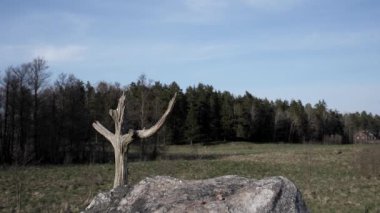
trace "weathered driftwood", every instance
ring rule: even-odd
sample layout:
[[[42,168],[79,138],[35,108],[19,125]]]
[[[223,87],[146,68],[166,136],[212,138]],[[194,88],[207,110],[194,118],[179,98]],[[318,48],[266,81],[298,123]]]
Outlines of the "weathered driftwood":
[[[163,115],[155,125],[148,129],[136,130],[130,129],[127,134],[122,134],[121,130],[124,119],[125,101],[125,95],[123,94],[119,99],[117,109],[108,111],[110,115],[113,119],[115,124],[115,133],[110,132],[109,130],[104,127],[101,123],[97,121],[93,123],[93,127],[111,143],[114,149],[115,161],[115,171],[114,188],[119,186],[126,185],[128,180],[128,176],[127,157],[124,157],[128,151],[129,144],[135,140],[133,139],[139,138],[141,139],[150,137],[158,131],[163,125],[167,117],[172,110],[176,99],[176,93],[170,101],[168,107]]]

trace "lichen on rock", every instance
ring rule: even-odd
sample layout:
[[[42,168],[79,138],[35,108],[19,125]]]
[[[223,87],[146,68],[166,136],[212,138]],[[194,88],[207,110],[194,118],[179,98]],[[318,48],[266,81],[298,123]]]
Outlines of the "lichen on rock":
[[[297,187],[288,179],[280,176],[267,178],[260,180],[250,179],[237,176],[226,176],[203,180],[197,180],[187,181],[165,176],[158,176],[151,178],[146,178],[132,187],[121,186],[108,192],[98,194],[84,212],[309,212]]]

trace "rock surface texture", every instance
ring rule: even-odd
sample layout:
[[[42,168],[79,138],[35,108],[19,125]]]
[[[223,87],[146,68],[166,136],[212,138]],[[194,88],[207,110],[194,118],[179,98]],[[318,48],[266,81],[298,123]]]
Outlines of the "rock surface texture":
[[[125,186],[116,188],[108,192],[98,194],[84,212],[188,212],[252,212],[309,212],[303,200],[300,192],[292,182],[285,178],[280,176],[267,178],[260,180],[249,179],[237,176],[226,176],[204,180],[186,181],[177,179],[170,177],[159,176],[152,178],[147,178],[132,187]]]

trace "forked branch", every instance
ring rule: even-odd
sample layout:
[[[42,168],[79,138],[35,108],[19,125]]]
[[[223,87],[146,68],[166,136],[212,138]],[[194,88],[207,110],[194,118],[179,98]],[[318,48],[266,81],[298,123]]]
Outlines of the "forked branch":
[[[125,101],[125,93],[119,98],[117,109],[109,111],[109,115],[113,118],[115,125],[115,133],[110,132],[109,130],[104,127],[101,123],[97,121],[93,123],[94,129],[102,135],[109,141],[110,141],[114,149],[115,155],[115,172],[114,189],[115,187],[127,184],[127,177],[128,173],[127,164],[127,158],[124,159],[124,154],[128,153],[128,146],[136,137],[141,138],[146,138],[151,136],[157,132],[163,125],[168,116],[172,110],[175,102],[176,97],[176,93],[170,101],[167,109],[163,115],[156,124],[149,129],[145,130],[145,129],[136,131],[131,129],[128,133],[123,135],[121,132],[124,119]]]
[[[167,109],[163,115],[155,125],[150,128],[146,130],[146,129],[141,130],[137,130],[137,136],[140,138],[146,138],[151,136],[157,132],[163,125],[171,111],[172,111],[175,101],[177,93],[176,92],[174,96],[170,101]]]
[[[114,138],[114,134],[112,133],[107,129],[98,121],[97,121],[92,124],[92,125],[97,132],[98,132],[102,135],[109,141],[110,141],[113,146],[115,147],[114,143],[113,145]]]

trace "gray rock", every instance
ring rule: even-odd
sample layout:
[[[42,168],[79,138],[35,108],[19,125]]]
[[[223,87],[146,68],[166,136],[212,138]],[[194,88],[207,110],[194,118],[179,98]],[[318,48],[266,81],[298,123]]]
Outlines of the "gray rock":
[[[98,194],[84,212],[155,212],[159,213],[164,212],[263,212],[309,212],[303,200],[300,192],[292,182],[285,178],[280,176],[267,178],[260,180],[249,179],[236,176],[226,176],[204,180],[185,181],[170,177],[159,176],[151,178],[147,178],[132,187],[119,187],[108,192]]]

